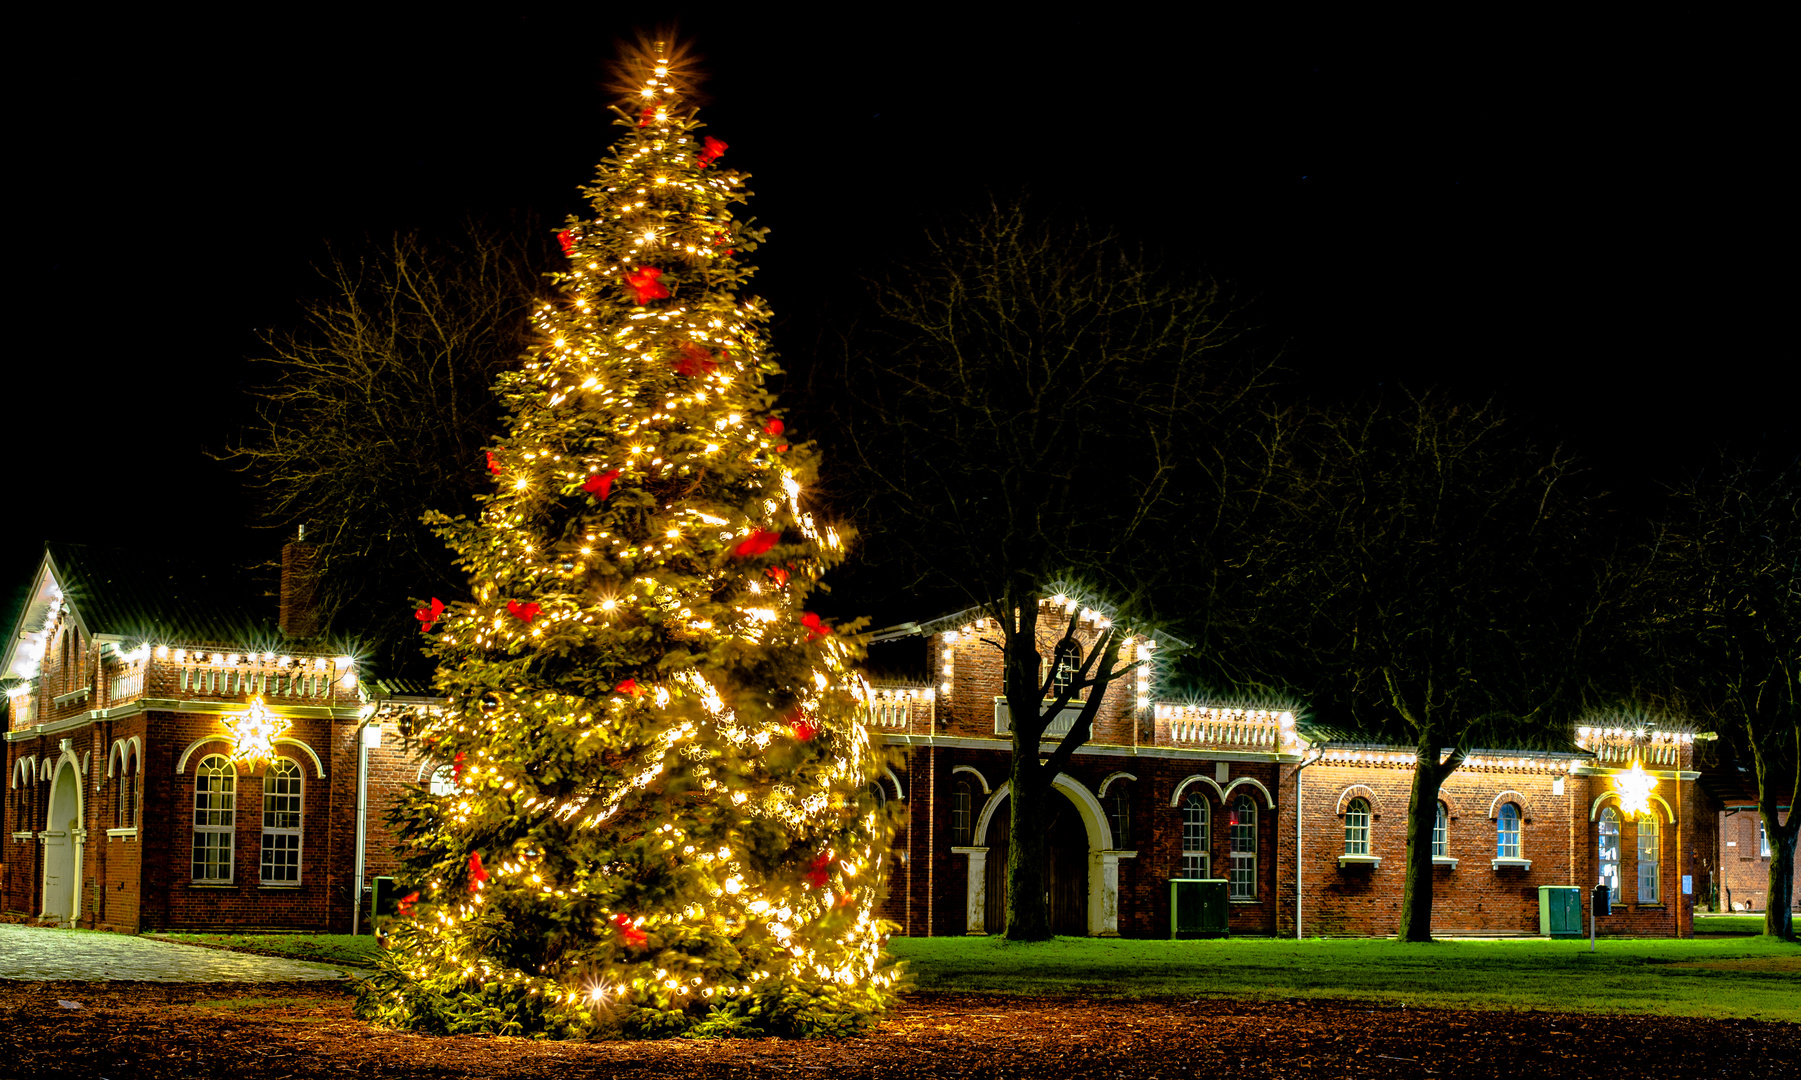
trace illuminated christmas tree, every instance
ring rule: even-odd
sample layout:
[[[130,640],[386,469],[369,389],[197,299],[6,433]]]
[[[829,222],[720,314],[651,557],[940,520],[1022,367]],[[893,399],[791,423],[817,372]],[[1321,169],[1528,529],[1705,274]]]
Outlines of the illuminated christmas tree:
[[[409,845],[401,915],[378,972],[359,989],[359,1015],[413,1030],[565,1035],[716,1033],[836,1034],[856,1029],[890,1000],[897,973],[885,965],[876,905],[891,821],[866,788],[881,763],[864,725],[854,642],[806,608],[822,570],[840,555],[844,539],[803,510],[802,492],[817,470],[810,446],[789,443],[764,382],[774,372],[761,301],[738,296],[763,233],[732,213],[749,193],[682,101],[682,65],[658,44],[625,65],[639,92],[616,110],[623,132],[585,193],[595,213],[560,233],[570,268],[556,276],[562,296],[534,312],[536,341],[519,371],[502,379],[511,430],[485,460],[496,484],[478,521],[443,521],[442,531],[471,575],[474,603],[445,606],[435,599],[417,614],[439,657],[437,688],[453,705],[416,735],[454,773],[454,792],[411,794],[393,815]]]

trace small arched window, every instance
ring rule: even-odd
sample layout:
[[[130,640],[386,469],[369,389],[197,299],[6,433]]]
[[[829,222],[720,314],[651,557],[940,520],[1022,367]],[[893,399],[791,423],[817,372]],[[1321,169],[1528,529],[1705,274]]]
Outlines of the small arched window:
[[[1124,781],[1115,781],[1108,789],[1106,808],[1112,833],[1115,849],[1129,849],[1131,845],[1131,819],[1130,804],[1131,788],[1129,783]]]
[[[1598,832],[1597,849],[1599,882],[1608,886],[1612,903],[1620,902],[1620,818],[1614,807],[1608,806],[1601,811],[1598,821]]]
[[[263,819],[260,879],[263,884],[299,884],[300,878],[303,795],[303,773],[298,764],[290,759],[278,758],[271,762],[263,778]]]
[[[1239,795],[1234,803],[1230,814],[1231,834],[1231,845],[1229,875],[1229,898],[1235,900],[1254,900],[1256,895],[1257,843],[1257,813],[1253,800],[1245,795]]]
[[[1210,821],[1209,806],[1199,794],[1190,794],[1182,805],[1183,823],[1182,840],[1183,876],[1190,878],[1208,878],[1210,857],[1208,838]]]
[[[1446,804],[1440,800],[1437,805],[1432,844],[1432,856],[1436,859],[1448,858],[1448,809]]]
[[[124,829],[135,827],[136,821],[137,796],[140,790],[137,785],[140,781],[141,771],[138,778],[132,775],[130,753],[125,753],[119,761],[115,796],[116,816],[115,828]]]
[[[192,859],[192,879],[199,883],[228,883],[232,881],[235,828],[235,769],[230,759],[222,755],[209,755],[198,764],[195,777]]]
[[[878,808],[885,807],[888,800],[887,791],[879,781],[871,781],[866,786],[866,790],[872,803]]]
[[[951,841],[953,846],[969,846],[972,842],[972,827],[973,793],[971,783],[967,780],[958,780],[954,786],[951,811]]]
[[[456,794],[459,790],[456,773],[454,767],[450,765],[443,765],[434,770],[429,777],[428,788],[430,794],[434,796],[448,796]]]
[[[1521,816],[1518,806],[1512,803],[1502,804],[1497,816],[1496,851],[1498,858],[1513,859],[1521,858]]]
[[[1348,805],[1344,816],[1345,826],[1345,855],[1367,856],[1370,852],[1370,825],[1371,821],[1370,804],[1362,797],[1352,798]]]
[[[1652,813],[1646,813],[1638,819],[1637,826],[1638,845],[1637,852],[1638,902],[1650,904],[1658,903],[1660,899],[1660,824]]]

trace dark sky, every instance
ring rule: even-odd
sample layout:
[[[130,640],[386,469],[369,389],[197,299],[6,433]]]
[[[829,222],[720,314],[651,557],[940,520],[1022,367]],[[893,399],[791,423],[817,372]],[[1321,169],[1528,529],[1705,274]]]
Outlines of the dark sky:
[[[912,11],[795,26],[743,14],[687,17],[680,29],[706,57],[709,131],[731,144],[726,163],[754,174],[752,212],[773,229],[757,285],[778,315],[776,346],[795,364],[819,337],[823,309],[936,211],[1029,185],[1043,205],[1085,213],[1161,250],[1172,264],[1236,282],[1304,380],[1326,395],[1404,381],[1502,399],[1561,433],[1628,485],[1664,474],[1716,442],[1772,432],[1793,445],[1793,345],[1768,325],[1792,272],[1770,273],[1789,231],[1777,207],[1775,75],[1750,57],[1715,49],[1704,26],[1626,42],[1605,32],[1574,42],[1475,27],[1409,27],[1407,34],[1229,27],[1196,16],[1107,27],[1103,5],[1082,22],[941,21]],[[28,574],[44,538],[187,545],[239,544],[249,512],[234,473],[210,459],[245,416],[258,330],[294,324],[325,244],[527,208],[560,219],[612,137],[604,85],[613,40],[646,24],[594,14],[331,19],[293,9],[230,23],[182,22],[183,16],[45,24],[18,32],[11,132],[15,214],[24,220],[13,317],[25,340],[6,367],[6,411],[24,478],[9,502],[0,573]]]

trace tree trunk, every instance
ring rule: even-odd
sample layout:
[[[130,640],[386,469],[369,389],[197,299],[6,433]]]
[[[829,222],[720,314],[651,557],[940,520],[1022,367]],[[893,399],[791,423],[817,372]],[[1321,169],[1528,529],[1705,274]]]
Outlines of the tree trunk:
[[[1423,740],[1418,752],[1407,820],[1407,840],[1404,888],[1397,937],[1404,942],[1432,942],[1431,921],[1435,881],[1432,848],[1438,798],[1443,782],[1455,766],[1456,758],[1442,765],[1438,762],[1438,747],[1424,745],[1438,740]]]
[[[1801,809],[1790,808],[1790,823],[1785,827],[1778,824],[1778,809],[1773,804],[1759,806],[1766,837],[1771,846],[1764,934],[1790,941],[1796,940],[1793,919],[1795,858],[1797,846],[1797,826],[1801,824]]]
[[[1040,782],[1042,768],[1035,759],[1022,755],[1014,755],[1009,801],[1011,810],[1007,875],[1008,885],[1006,938],[1015,941],[1043,941],[1053,937],[1046,898],[1044,871],[1049,816],[1047,802],[1053,794],[1048,781]]]

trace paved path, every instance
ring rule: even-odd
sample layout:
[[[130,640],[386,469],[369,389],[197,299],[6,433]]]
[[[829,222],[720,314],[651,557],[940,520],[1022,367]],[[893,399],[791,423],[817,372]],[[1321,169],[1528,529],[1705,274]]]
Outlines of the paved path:
[[[349,969],[325,964],[243,954],[118,934],[0,924],[0,979],[51,981],[262,982],[341,979]]]

